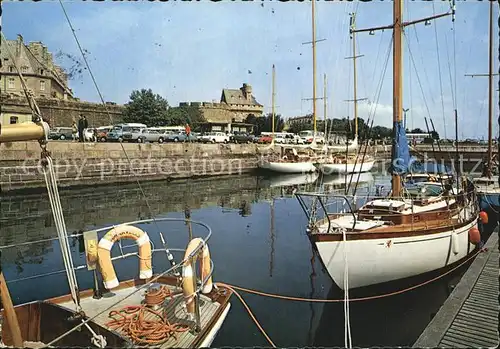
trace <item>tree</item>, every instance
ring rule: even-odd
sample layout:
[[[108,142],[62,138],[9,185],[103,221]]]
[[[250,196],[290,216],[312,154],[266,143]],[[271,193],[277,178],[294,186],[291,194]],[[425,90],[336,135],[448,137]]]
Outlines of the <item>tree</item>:
[[[435,140],[439,140],[440,138],[440,137],[437,131],[431,131],[430,136],[431,134],[431,138]]]
[[[200,123],[204,121],[202,113],[199,107],[190,105],[188,106],[182,106],[169,108],[165,122],[165,126],[174,125],[174,126],[181,125],[188,123],[191,125],[195,125]]]
[[[419,128],[417,128],[413,129],[410,133],[427,133],[423,131],[423,130]]]
[[[254,134],[258,135],[262,132],[272,132],[272,114],[270,113],[260,117],[256,117],[252,114],[246,117],[245,123],[254,124]],[[275,132],[280,132],[283,130],[285,123],[281,115],[279,114],[275,114]]]
[[[143,123],[149,126],[159,126],[164,124],[166,119],[169,106],[167,100],[158,94],[154,94],[151,89],[142,89],[140,90],[134,90],[130,96],[130,101],[125,106],[124,116],[123,118],[125,122],[132,122]]]

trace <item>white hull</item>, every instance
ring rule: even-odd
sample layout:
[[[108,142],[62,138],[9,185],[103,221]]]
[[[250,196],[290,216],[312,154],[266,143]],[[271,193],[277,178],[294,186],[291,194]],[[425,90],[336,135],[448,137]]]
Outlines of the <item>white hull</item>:
[[[268,179],[269,187],[279,187],[290,186],[314,183],[319,176],[320,175],[316,172],[313,173],[297,174],[275,175]]]
[[[323,173],[328,175],[329,174],[345,174],[352,173],[367,172],[371,171],[374,165],[375,161],[373,160],[362,162],[362,164],[360,160],[356,163],[338,164],[329,163],[317,164],[318,169]]]
[[[437,270],[462,259],[476,247],[468,242],[468,230],[477,224],[475,219],[473,222],[457,230],[454,236],[453,231],[411,237],[353,240],[345,242],[339,241],[315,242],[320,256],[334,282],[342,289],[344,289],[344,269],[345,265],[344,252],[344,245],[346,244],[349,289],[382,283],[414,276],[428,272]]]
[[[205,338],[199,347],[201,348],[205,348],[210,347],[216,336],[218,332],[222,326],[225,320],[230,309],[231,305],[230,303],[227,303],[226,307],[223,312],[222,314]]]
[[[271,171],[282,173],[306,173],[315,172],[316,168],[312,162],[267,162],[260,166],[262,168],[267,169]]]

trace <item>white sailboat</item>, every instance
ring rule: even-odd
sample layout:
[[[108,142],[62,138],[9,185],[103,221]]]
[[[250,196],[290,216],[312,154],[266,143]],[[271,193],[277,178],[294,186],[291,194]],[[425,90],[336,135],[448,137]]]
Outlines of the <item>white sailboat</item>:
[[[283,145],[280,149],[281,154],[277,156],[276,155],[272,155],[266,159],[262,159],[259,165],[260,168],[281,173],[309,173],[317,171],[313,162],[316,158],[314,152],[307,148],[298,149],[292,146]],[[271,144],[268,149],[275,147],[274,141],[275,121],[275,66],[273,63],[272,70],[272,139]]]
[[[403,177],[409,172],[410,160],[408,144],[402,121],[402,104],[403,98],[402,85],[402,27],[450,15],[454,16],[454,3],[450,12],[404,23],[402,19],[402,0],[395,0],[393,4],[393,24],[384,28],[394,30],[394,44],[393,113],[395,141],[392,158],[400,160],[401,167],[392,168],[392,190],[389,197],[369,199],[359,210],[345,213],[329,213],[326,208],[329,202],[325,202],[329,197],[342,202],[347,209],[353,205],[350,199],[344,196],[315,193],[297,193],[296,195],[309,220],[308,236],[316,248],[327,271],[338,287],[344,290],[372,285],[414,276],[441,269],[470,256],[480,239],[479,231],[477,227],[478,214],[474,196],[475,192],[468,192],[463,188],[459,193],[455,188],[444,187],[437,183],[423,183],[420,191],[410,194],[404,186]],[[315,204],[320,201],[325,218],[317,219],[308,208],[307,200]],[[382,28],[372,28],[357,31],[374,31]]]
[[[357,90],[356,57],[356,45],[354,32],[352,32],[353,52],[353,57],[354,93],[353,97],[354,107],[354,117],[355,127],[354,125],[355,134],[354,139],[351,144],[345,145],[329,146],[325,148],[329,154],[321,159],[316,163],[316,167],[324,174],[328,175],[335,174],[347,174],[352,173],[367,172],[371,171],[375,163],[375,160],[372,156],[361,153],[358,148],[358,129]],[[355,15],[352,13],[351,22],[351,31],[355,26]],[[350,154],[351,151],[355,151],[358,150],[355,154]]]

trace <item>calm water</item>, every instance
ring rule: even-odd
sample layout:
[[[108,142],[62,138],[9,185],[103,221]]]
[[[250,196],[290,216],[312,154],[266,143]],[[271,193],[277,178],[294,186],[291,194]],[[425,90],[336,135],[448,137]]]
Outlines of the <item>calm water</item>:
[[[293,185],[301,181],[301,177],[288,175],[270,178],[246,176],[179,182],[143,183],[154,217],[183,217],[185,208],[190,207],[192,219],[204,222],[214,230],[209,245],[215,267],[214,280],[268,292],[300,297],[342,299],[344,295],[332,282],[313,253],[305,232],[306,218],[296,198],[291,196]],[[353,346],[411,346],[444,301],[465,270],[465,267],[433,283],[403,294],[376,300],[350,303]],[[253,312],[277,346],[344,346],[344,316],[342,303],[314,304],[278,300],[242,293]],[[43,299],[69,293],[64,272],[40,278],[28,279],[33,275],[60,271],[64,268],[57,240],[11,248],[4,248],[2,254],[3,269],[15,304],[38,299]],[[136,185],[115,187],[102,187],[60,192],[68,231],[75,232],[149,217],[148,209]],[[56,237],[49,205],[45,194],[0,197],[0,245],[3,246]],[[231,311],[212,346],[269,346],[235,296],[233,297]],[[149,234],[156,248],[161,247],[158,230],[163,232],[170,247],[185,248],[188,241],[185,224],[159,222],[142,226]],[[113,262],[120,281],[138,276],[138,262],[136,257]],[[71,243],[75,265],[83,265],[85,260],[79,239],[73,239]],[[92,288],[92,274],[85,269],[77,272],[80,289]],[[154,272],[161,272],[169,266],[165,253],[156,253],[153,260]],[[389,291],[378,287],[363,293],[380,294]],[[375,181],[388,183],[386,177],[373,173]],[[194,226],[194,235],[204,236],[204,230]],[[312,185],[302,185],[301,189],[315,189]],[[113,255],[119,255],[119,248],[114,246]],[[137,247],[131,246],[124,252],[133,252]],[[356,297],[358,293],[351,291],[350,298]],[[127,240],[123,245],[132,245]]]

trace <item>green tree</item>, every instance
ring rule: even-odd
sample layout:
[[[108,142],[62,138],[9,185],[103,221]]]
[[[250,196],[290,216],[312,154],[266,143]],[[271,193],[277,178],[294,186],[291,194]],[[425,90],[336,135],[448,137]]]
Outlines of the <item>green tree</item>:
[[[131,93],[129,102],[125,106],[124,116],[123,118],[125,122],[132,122],[143,123],[149,126],[159,126],[165,123],[169,106],[167,100],[158,94],[154,94],[151,89],[142,89],[140,90],[135,90]]]
[[[440,137],[437,131],[431,131],[430,136],[431,134],[431,138],[435,140],[439,140],[440,138]]]
[[[189,105],[191,106],[182,106],[169,108],[165,122],[165,126],[170,126],[170,125],[174,126],[181,125],[188,123],[193,126],[197,125],[205,120],[199,107]]]
[[[247,123],[255,125],[254,128],[254,134],[258,135],[262,132],[272,132],[272,114],[270,113],[260,117],[256,117],[252,114],[247,117],[245,121]],[[275,126],[275,132],[280,132],[283,130],[285,123],[281,115],[276,113],[274,118]]]

